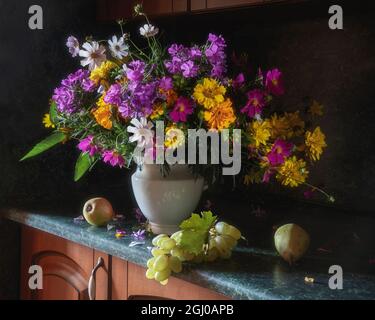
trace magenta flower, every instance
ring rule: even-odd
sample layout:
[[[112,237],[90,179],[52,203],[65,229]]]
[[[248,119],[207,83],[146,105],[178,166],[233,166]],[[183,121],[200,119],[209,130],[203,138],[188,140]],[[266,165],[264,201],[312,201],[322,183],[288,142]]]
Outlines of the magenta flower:
[[[265,100],[265,96],[264,92],[258,89],[253,89],[255,90],[250,91],[247,93],[248,101],[246,105],[241,110],[242,113],[246,113],[250,118],[256,117],[255,116],[260,114],[262,110],[266,103]]]
[[[82,152],[86,152],[92,157],[99,151],[99,147],[94,143],[94,137],[93,135],[89,135],[84,139],[82,139],[78,145],[78,149],[82,151]]]
[[[265,171],[263,177],[262,182],[265,183],[269,183],[270,180],[274,173],[273,171],[268,169],[268,170]]]
[[[244,84],[245,80],[244,74],[242,73],[240,73],[240,75],[239,73],[235,79],[233,79],[232,84],[233,88],[238,89]]]
[[[103,152],[102,157],[104,162],[111,165],[112,167],[119,166],[120,168],[124,167],[125,163],[125,161],[123,157],[118,153],[115,151],[107,150]]]
[[[286,158],[290,156],[292,152],[293,146],[293,144],[284,140],[280,139],[277,139],[272,147],[271,151],[268,153],[267,158],[269,162],[272,166],[275,166],[283,164]]]
[[[183,97],[179,97],[173,109],[169,114],[171,118],[174,122],[186,122],[187,120],[187,116],[193,113],[193,105],[191,100],[187,98]]]
[[[274,95],[279,96],[284,94],[284,88],[282,78],[282,74],[278,69],[274,69],[267,72],[266,77],[265,84],[266,88],[270,93]]]

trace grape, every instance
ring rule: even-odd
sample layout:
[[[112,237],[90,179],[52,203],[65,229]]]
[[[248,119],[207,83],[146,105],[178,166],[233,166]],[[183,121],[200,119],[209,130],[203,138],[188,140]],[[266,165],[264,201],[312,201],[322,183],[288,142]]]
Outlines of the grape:
[[[233,226],[229,226],[229,232],[226,234],[232,237],[236,240],[239,240],[241,237],[241,233],[237,228]]]
[[[167,279],[163,281],[160,281],[160,284],[164,286],[168,284],[168,279]]]
[[[185,251],[179,247],[177,246],[170,251],[171,255],[178,258],[182,261],[189,261],[193,259],[194,257],[194,255]]]
[[[150,258],[147,262],[147,267],[151,269],[152,269],[156,258],[154,257],[152,258]]]
[[[174,234],[172,234],[170,238],[176,241],[176,243],[181,236],[183,231],[179,231],[175,232]]]
[[[164,234],[161,234],[159,235],[154,238],[153,237],[152,244],[155,246],[159,246],[158,243],[159,240],[164,238],[168,238],[168,235]]]
[[[221,236],[216,236],[214,239],[216,244],[216,248],[221,252],[226,251],[229,249],[228,245],[225,239]]]
[[[151,254],[155,257],[162,255],[164,255],[168,253],[168,251],[163,250],[159,248],[154,247],[156,248],[154,248],[151,250]]]
[[[146,274],[146,278],[151,280],[152,279],[156,278],[155,277],[155,271],[151,269],[147,269]]]
[[[218,258],[219,254],[219,252],[217,248],[216,247],[212,247],[214,248],[209,249],[207,253],[204,258],[204,260],[210,262],[214,261]]]
[[[231,250],[227,250],[227,251],[220,252],[220,257],[223,259],[229,259],[231,256],[232,252]]]
[[[217,222],[215,226],[215,230],[220,234],[228,234],[229,230],[229,225],[227,223],[223,222]]]
[[[180,259],[172,256],[172,257],[169,258],[169,266],[173,272],[178,273],[180,273],[182,270],[182,264]]]
[[[237,243],[237,241],[232,237],[228,235],[221,235],[221,236],[225,241],[226,242],[228,247],[231,249],[235,247]]]
[[[165,255],[159,255],[161,256],[157,256],[154,262],[153,267],[154,270],[159,272],[165,270],[168,266],[169,260],[168,262],[168,257]]]
[[[164,280],[168,279],[171,273],[171,269],[169,268],[165,268],[164,270],[156,272],[155,275],[155,280],[159,281],[160,282],[164,281]]]
[[[161,249],[170,251],[172,249],[176,246],[176,241],[172,239],[168,238],[166,238],[161,240],[160,239],[160,243],[159,245]]]

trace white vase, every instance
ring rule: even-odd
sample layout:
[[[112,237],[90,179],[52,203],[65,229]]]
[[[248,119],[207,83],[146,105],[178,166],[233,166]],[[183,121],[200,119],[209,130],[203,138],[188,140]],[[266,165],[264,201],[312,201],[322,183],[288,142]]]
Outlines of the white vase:
[[[160,172],[160,166],[155,164],[145,164],[132,175],[132,186],[135,197],[139,207],[150,223],[152,232],[156,234],[171,234],[177,231],[181,222],[189,217],[193,213],[197,206],[204,188],[204,179],[201,177],[195,178],[190,171],[187,165],[175,165],[170,167],[170,172],[164,178]]]

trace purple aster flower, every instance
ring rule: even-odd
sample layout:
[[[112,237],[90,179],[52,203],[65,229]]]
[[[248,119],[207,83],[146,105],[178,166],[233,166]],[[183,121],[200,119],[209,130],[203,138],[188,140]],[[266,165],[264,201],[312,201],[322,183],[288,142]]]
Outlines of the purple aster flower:
[[[162,77],[159,82],[159,88],[166,92],[167,91],[171,90],[173,87],[173,81],[171,77]]]
[[[139,82],[143,80],[143,78],[145,70],[145,64],[144,62],[139,60],[134,60],[136,61],[132,61],[126,68],[125,72],[127,77],[130,81]]]
[[[112,84],[106,93],[104,98],[104,102],[110,104],[118,106],[120,106],[122,101],[122,88],[120,84]]]
[[[205,52],[207,59],[213,68],[211,72],[212,76],[221,78],[225,74],[226,70],[226,56],[225,52],[226,44],[224,38],[220,35],[216,35],[210,33],[208,39],[208,46]]]
[[[181,69],[182,73],[185,78],[191,78],[197,76],[199,70],[198,66],[195,65],[193,61],[189,60],[188,60],[181,65]]]
[[[104,162],[111,165],[112,167],[119,166],[120,168],[124,167],[125,163],[125,161],[123,157],[118,153],[115,151],[111,150],[107,150],[102,153],[102,157]]]
[[[244,84],[245,80],[244,74],[242,73],[240,73],[240,75],[239,73],[235,79],[233,79],[232,84],[233,88],[238,89]]]
[[[195,46],[189,49],[189,55],[191,59],[198,59],[202,57],[202,53],[199,47]]]
[[[72,56],[72,57],[76,57],[80,51],[79,44],[78,40],[73,36],[69,36],[66,43],[67,48],[68,46],[69,52]]]
[[[73,89],[69,87],[63,86],[62,86],[55,89],[54,92],[52,99],[56,102],[58,111],[64,113],[70,113],[74,112],[76,107],[75,106],[74,102],[75,98],[75,94]]]
[[[146,231],[144,229],[140,229],[137,231],[132,233],[132,237],[137,240],[140,241],[141,241],[145,240],[146,236]]]
[[[84,139],[82,139],[78,145],[78,149],[82,151],[82,152],[86,152],[92,157],[99,151],[99,147],[94,143],[94,137],[93,135],[89,135]]]

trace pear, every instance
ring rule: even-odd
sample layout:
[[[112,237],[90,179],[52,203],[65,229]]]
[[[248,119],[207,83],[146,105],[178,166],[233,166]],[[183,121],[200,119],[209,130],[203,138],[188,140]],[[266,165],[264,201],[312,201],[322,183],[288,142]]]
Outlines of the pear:
[[[274,236],[274,240],[276,249],[280,256],[285,260],[291,265],[301,258],[304,255],[308,248],[310,243],[310,237],[308,233],[302,228],[296,224],[285,224],[277,229]]]
[[[92,225],[100,227],[105,225],[114,218],[114,212],[112,206],[110,202],[104,198],[94,198],[89,200],[85,204],[83,208],[83,215],[87,222]]]

